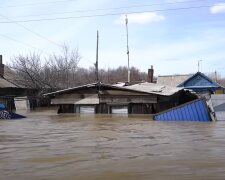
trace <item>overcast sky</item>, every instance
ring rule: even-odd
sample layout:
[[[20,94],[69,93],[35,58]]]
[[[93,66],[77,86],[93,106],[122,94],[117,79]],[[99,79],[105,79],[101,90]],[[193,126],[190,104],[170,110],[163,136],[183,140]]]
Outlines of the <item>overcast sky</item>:
[[[37,52],[44,56],[53,53],[58,53],[61,49],[60,45],[64,43],[71,48],[78,48],[82,58],[78,66],[87,67],[92,66],[95,60],[96,44],[96,31],[99,30],[99,64],[100,68],[114,68],[127,65],[126,44],[125,14],[128,14],[128,18],[130,57],[130,66],[134,66],[144,72],[153,65],[155,70],[156,75],[180,74],[195,73],[198,68],[198,61],[201,60],[200,65],[200,70],[205,73],[217,71],[225,77],[225,0],[138,0],[45,0],[8,0],[6,1],[0,0],[0,54],[2,54],[4,63],[10,62],[10,58],[21,54],[25,55],[33,52]]]

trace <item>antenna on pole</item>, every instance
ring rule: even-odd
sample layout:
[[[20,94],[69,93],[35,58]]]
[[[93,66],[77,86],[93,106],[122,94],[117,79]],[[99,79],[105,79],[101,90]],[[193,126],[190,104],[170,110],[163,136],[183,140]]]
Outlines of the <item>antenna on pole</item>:
[[[97,30],[97,40],[96,53],[96,61],[95,65],[96,75],[96,81],[99,82],[99,78],[98,69],[98,51],[99,37],[99,33]]]
[[[129,45],[128,40],[128,21],[127,14],[125,20],[126,28],[127,42],[127,50],[128,64],[128,83],[130,83],[130,65],[129,62],[130,64],[129,59],[129,47],[128,43]]]
[[[198,73],[200,70],[200,62],[203,60],[198,60]]]

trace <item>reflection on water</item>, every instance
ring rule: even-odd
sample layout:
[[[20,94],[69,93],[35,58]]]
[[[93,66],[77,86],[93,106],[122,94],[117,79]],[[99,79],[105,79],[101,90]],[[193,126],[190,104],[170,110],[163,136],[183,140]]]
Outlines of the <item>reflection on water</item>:
[[[77,179],[94,180],[105,179],[110,180],[114,179],[118,180],[127,179],[131,180],[144,179],[169,179],[173,180],[188,179],[225,179],[225,121],[213,123],[199,122],[157,122],[151,121],[149,116],[134,116],[104,115],[58,115],[53,111],[39,111],[27,113],[28,118],[20,120],[4,120],[0,121],[0,179],[32,179],[36,180],[53,179]]]

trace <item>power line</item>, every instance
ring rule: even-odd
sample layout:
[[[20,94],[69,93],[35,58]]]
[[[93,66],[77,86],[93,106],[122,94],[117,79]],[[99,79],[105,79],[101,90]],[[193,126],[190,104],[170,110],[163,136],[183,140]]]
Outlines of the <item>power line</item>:
[[[45,40],[51,43],[52,44],[53,44],[59,47],[63,47],[61,45],[51,40],[36,32],[35,32],[23,25],[18,23],[18,22],[13,23],[23,28],[33,34],[40,38]],[[1,17],[9,20],[12,21],[11,19],[0,14]]]
[[[145,13],[150,12],[162,12],[171,11],[184,10],[197,9],[204,8],[208,8],[212,6],[210,5],[207,5],[203,6],[197,6],[183,7],[177,8],[159,9],[147,11],[132,11],[128,12],[112,13],[100,14],[90,15],[74,16],[66,17],[50,18],[32,19],[27,20],[23,20],[7,21],[0,21],[0,24],[16,23],[23,22],[23,23],[30,22],[49,21],[62,20],[73,19],[90,18],[97,17],[114,16],[116,15],[131,14]],[[219,5],[217,6],[221,6],[223,5]]]
[[[18,16],[10,17],[11,18],[26,17],[30,17],[45,16],[56,15],[69,14],[76,13],[93,12],[98,11],[115,10],[125,9],[138,8],[147,7],[163,5],[180,4],[187,3],[202,2],[207,1],[211,1],[209,0],[192,0],[188,1],[177,1],[166,3],[162,3],[148,4],[138,5],[130,6],[126,6],[110,8],[104,8],[94,9],[80,10],[72,11],[62,12],[46,13],[39,14]]]
[[[14,8],[19,7],[30,6],[41,5],[48,4],[61,3],[73,1],[77,1],[75,0],[57,0],[59,1],[54,1],[44,2],[34,3],[30,3],[18,5],[14,5],[4,6],[0,6],[0,8]]]
[[[1,34],[0,35],[1,36],[12,41],[19,43],[30,48],[35,49],[39,51],[46,53],[44,54],[49,54],[49,53],[39,48],[37,48],[29,44],[15,39],[5,35]]]

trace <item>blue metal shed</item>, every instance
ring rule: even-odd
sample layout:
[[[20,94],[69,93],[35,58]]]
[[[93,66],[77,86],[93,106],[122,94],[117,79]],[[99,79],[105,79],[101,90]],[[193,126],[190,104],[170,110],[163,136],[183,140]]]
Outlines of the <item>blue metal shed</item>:
[[[158,120],[165,121],[212,121],[207,104],[206,105],[205,99],[198,99],[184,104],[167,110],[153,115],[153,120],[160,121]]]

